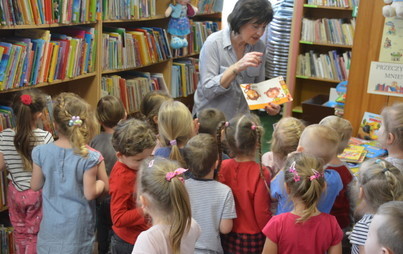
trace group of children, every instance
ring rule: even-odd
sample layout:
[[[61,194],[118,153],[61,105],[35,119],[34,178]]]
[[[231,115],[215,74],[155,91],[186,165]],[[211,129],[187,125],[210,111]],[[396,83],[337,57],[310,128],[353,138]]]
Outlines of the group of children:
[[[121,102],[113,96],[101,97],[95,115],[90,106],[80,97],[71,93],[63,93],[55,98],[53,115],[58,138],[54,143],[51,133],[35,128],[45,106],[43,95],[34,89],[24,91],[15,97],[13,108],[17,120],[15,128],[4,130],[0,136],[0,167],[9,171],[8,201],[10,218],[14,228],[17,253],[92,253],[96,227],[99,253],[190,253],[341,253],[350,249],[352,253],[378,253],[381,249],[387,253],[401,253],[403,184],[403,103],[384,109],[380,140],[389,152],[389,158],[368,160],[362,164],[357,178],[353,176],[346,165],[336,157],[346,148],[352,132],[351,124],[347,120],[334,116],[327,117],[318,124],[306,126],[296,118],[284,117],[275,125],[271,143],[271,152],[261,155],[261,141],[264,130],[257,116],[250,114],[228,119],[217,109],[204,109],[195,120],[186,106],[161,92],[151,92],[143,100],[136,120],[127,115]],[[94,137],[99,122],[102,132]],[[356,224],[354,217],[360,219]]]

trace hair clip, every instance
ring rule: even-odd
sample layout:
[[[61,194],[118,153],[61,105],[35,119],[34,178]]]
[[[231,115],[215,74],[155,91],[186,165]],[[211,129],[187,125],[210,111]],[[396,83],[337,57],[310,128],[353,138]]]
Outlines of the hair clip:
[[[318,170],[313,169],[312,170],[314,174],[315,175],[312,175],[309,177],[310,181],[314,181],[312,180],[317,179],[323,175],[317,171]]]
[[[254,124],[252,124],[251,128],[252,130],[256,130],[257,126]]]
[[[174,139],[175,140],[170,140],[170,145],[172,146],[177,145],[177,141]]]
[[[295,164],[296,166],[295,160],[291,165],[288,170],[289,172],[293,173],[294,177],[293,180],[294,178],[294,182],[296,182],[300,181],[300,175],[299,177],[297,170],[296,172]]]
[[[380,159],[376,159],[375,163],[379,164],[382,168],[383,166],[383,168],[382,172],[385,173],[387,172],[385,171],[390,171],[389,168],[385,167],[384,164],[380,164],[382,163],[382,160]]]
[[[71,128],[71,126],[81,126],[83,122],[82,121],[79,116],[72,116],[71,121],[70,119],[68,124]]]
[[[31,105],[32,101],[32,97],[28,94],[23,94],[25,95],[21,95],[20,98],[21,102],[25,105]]]
[[[225,121],[225,127],[231,126],[229,125],[231,124],[227,121],[226,123]]]
[[[167,181],[171,181],[171,179],[186,172],[189,169],[179,168],[175,170],[176,171],[166,173],[166,176],[165,177]],[[182,177],[178,177],[179,180],[183,182],[184,182],[184,179]]]
[[[154,159],[150,161],[148,165],[149,169],[150,168],[152,167],[154,163]]]

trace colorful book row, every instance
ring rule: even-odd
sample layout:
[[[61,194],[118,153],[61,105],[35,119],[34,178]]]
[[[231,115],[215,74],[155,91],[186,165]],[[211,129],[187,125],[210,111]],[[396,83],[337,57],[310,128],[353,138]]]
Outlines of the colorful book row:
[[[7,192],[8,186],[7,171],[1,171],[0,174],[0,193],[1,191],[0,200],[0,210],[3,210],[7,208]]]
[[[297,69],[297,75],[301,76],[314,77],[332,80],[339,81],[347,80],[350,67],[351,57],[351,51],[347,51],[343,53],[339,53],[335,50],[329,51],[328,54],[318,54],[312,51],[310,51],[305,53],[298,56]]]
[[[330,19],[324,18],[322,19],[312,20],[304,18],[302,24],[301,36],[301,40],[304,41],[320,43],[336,44],[345,45],[352,45],[354,36],[355,24],[355,19],[348,20],[344,19]]]
[[[309,0],[306,2],[310,5],[314,5],[332,7],[339,7],[352,8],[359,5],[358,4],[359,0]]]
[[[162,73],[158,73],[140,72],[133,71],[131,72],[125,72],[124,76],[113,75],[111,76],[102,76],[101,82],[102,96],[108,95],[112,95],[117,97],[121,99],[128,113],[136,112],[140,110],[140,104],[144,96],[149,92],[155,90],[161,90],[165,91],[169,93],[167,86]]]
[[[102,12],[104,20],[119,20],[134,19],[147,18],[152,17],[156,15],[156,0],[102,0]]]
[[[16,253],[14,241],[13,230],[13,228],[9,227],[5,227],[2,225],[0,225],[0,250],[2,254],[12,254]]]
[[[7,38],[3,38],[0,43],[0,90],[4,90],[38,84],[44,82],[52,82],[56,80],[62,80],[93,72],[95,68],[96,47],[95,32],[94,28],[90,27],[80,27],[67,27],[63,28],[62,33],[52,33],[48,30],[39,29],[31,30],[16,30],[15,35]]]
[[[11,107],[5,106],[0,105],[0,132],[7,128],[11,128],[15,127],[15,118]]]
[[[63,24],[80,23],[91,21],[96,21],[97,7],[99,5],[98,0],[0,0],[0,21],[1,25],[29,25],[50,24],[59,23]]]
[[[171,94],[173,98],[182,97],[186,97],[194,93],[197,87],[200,78],[199,75],[199,63],[198,59],[194,58],[185,58],[183,59],[178,59],[173,62],[171,78]]]
[[[102,66],[103,70],[115,70],[143,66],[162,61],[172,57],[172,53],[169,45],[166,31],[164,29],[156,27],[126,28],[114,28],[104,27],[102,36],[103,40],[103,61]]]

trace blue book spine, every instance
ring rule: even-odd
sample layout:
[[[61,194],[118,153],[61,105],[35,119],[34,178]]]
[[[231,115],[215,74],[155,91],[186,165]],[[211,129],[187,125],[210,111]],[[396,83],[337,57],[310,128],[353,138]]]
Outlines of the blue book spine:
[[[63,58],[62,54],[63,56],[64,47],[66,47],[65,42],[59,42],[59,46],[60,44],[58,55],[56,68],[54,76],[54,80],[60,79],[59,74],[60,72],[60,68],[62,64]]]
[[[30,82],[32,85],[36,85],[37,84],[37,80],[39,69],[40,62],[42,55],[43,50],[45,41],[41,39],[35,39],[31,41],[36,44],[35,45],[34,52],[35,50],[34,60],[32,69],[32,73]]]
[[[6,48],[3,53],[3,55],[1,59],[0,66],[0,81],[3,81],[4,79],[4,73],[6,69],[9,58],[10,51],[12,46],[12,44],[3,42],[0,42],[0,46],[2,46]],[[4,52],[7,50],[7,53]]]

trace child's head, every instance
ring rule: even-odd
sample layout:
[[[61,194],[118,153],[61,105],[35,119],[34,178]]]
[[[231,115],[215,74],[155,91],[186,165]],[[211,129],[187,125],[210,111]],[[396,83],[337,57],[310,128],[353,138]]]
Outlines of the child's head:
[[[382,116],[382,121],[379,140],[385,145],[389,143],[391,145],[395,145],[401,150],[403,150],[403,103],[399,103],[385,108],[384,108],[381,114]]]
[[[164,92],[159,90],[155,90],[148,93],[144,96],[141,102],[140,108],[140,112],[145,116],[148,122],[155,132],[156,133],[158,133],[158,114],[161,104],[164,102],[172,99],[168,94]]]
[[[225,122],[226,121],[225,116],[223,112],[217,109],[213,108],[206,108],[202,110],[201,110],[198,115],[199,125],[200,123],[199,129],[199,133],[207,133],[212,135],[216,135],[217,129],[218,128],[220,123],[224,121]]]
[[[351,138],[352,132],[352,127],[351,123],[347,120],[337,116],[331,115],[333,116],[328,116],[324,118],[320,121],[319,125],[322,125],[327,126],[333,129],[338,133],[340,137],[340,141],[338,147],[337,154],[341,154],[348,145],[349,139]]]
[[[143,208],[146,213],[150,214],[153,219],[159,219],[170,225],[169,232],[169,242],[174,254],[180,254],[181,237],[190,229],[191,219],[191,209],[189,197],[181,175],[186,171],[179,167],[178,163],[174,161],[159,157],[146,161],[142,165],[137,185],[139,198]]]
[[[183,147],[187,142],[194,134],[195,130],[194,129],[193,118],[189,110],[182,102],[169,100],[171,101],[165,101],[161,106],[158,115],[158,127],[161,141],[163,145],[172,147],[170,159],[176,160],[182,164],[184,163],[182,156],[180,152],[179,147]]]
[[[288,154],[297,150],[298,145],[300,137],[305,127],[301,120],[293,117],[284,117],[275,125],[272,136],[271,145],[271,151],[276,154],[278,154],[281,158],[285,158]]]
[[[365,253],[370,254],[384,253],[385,254],[395,254],[402,253],[403,249],[402,241],[403,237],[403,201],[390,201],[380,206],[377,211],[370,225],[369,230],[368,236],[367,240],[365,244]]]
[[[88,153],[88,149],[86,145],[96,132],[97,124],[92,110],[89,104],[76,94],[72,93],[62,93],[55,98],[54,110],[53,114],[57,128],[58,134],[68,138],[75,152],[85,157]]]
[[[305,209],[297,222],[304,222],[317,211],[317,204],[325,186],[325,180],[323,174],[323,168],[324,164],[321,160],[310,154],[304,153],[293,153],[288,156],[284,169],[284,179],[287,191],[291,199],[298,199],[305,205]]]
[[[114,148],[117,153],[118,160],[130,168],[134,170],[138,170],[140,166],[141,161],[151,155],[154,148],[156,144],[155,135],[147,123],[136,119],[130,119],[120,123],[116,126],[115,131],[112,138],[112,144]]]
[[[361,166],[359,172],[358,180],[360,187],[360,198],[365,200],[365,204],[367,209],[372,212],[375,213],[379,206],[389,201],[403,201],[403,173],[390,163],[382,159],[376,159],[376,158],[364,162]]]
[[[31,154],[33,147],[31,140],[34,136],[32,131],[33,131],[36,122],[40,117],[46,105],[46,101],[45,97],[39,90],[35,89],[29,89],[15,94],[12,105],[12,108],[16,118],[16,124],[15,129],[16,131],[14,139],[14,144],[17,151],[21,156],[25,170],[32,170],[32,161]]]
[[[333,129],[327,126],[315,124],[307,126],[302,133],[300,138],[299,143],[297,150],[301,152],[305,152],[322,159],[325,164],[329,163],[334,156],[337,152],[338,147],[340,139],[338,133]]]
[[[114,128],[118,123],[118,122],[126,117],[126,112],[123,105],[122,101],[117,98],[117,97],[109,95],[106,95],[99,100],[97,104],[96,113],[96,117],[98,121],[101,125],[106,127],[109,128]]]
[[[218,156],[218,145],[216,140],[214,136],[205,133],[201,133],[191,138],[188,142],[184,148],[184,158],[187,166],[195,178],[202,178],[209,174],[213,170],[214,170],[217,162]]]

